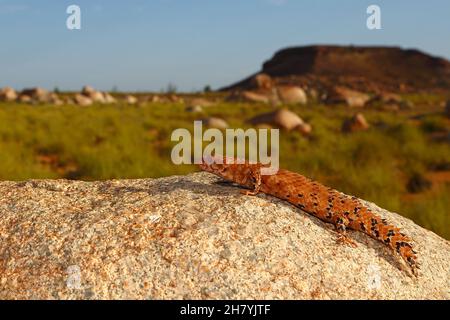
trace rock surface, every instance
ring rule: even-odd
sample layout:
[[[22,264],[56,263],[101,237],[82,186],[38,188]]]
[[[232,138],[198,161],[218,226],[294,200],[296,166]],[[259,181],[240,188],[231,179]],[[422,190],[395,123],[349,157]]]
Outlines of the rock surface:
[[[0,299],[272,299],[434,299],[450,299],[450,243],[433,233],[415,225],[412,221],[368,203],[374,211],[401,227],[415,240],[422,267],[418,278],[411,277],[399,269],[399,262],[383,245],[358,232],[348,232],[357,243],[357,248],[337,244],[333,227],[280,200],[264,195],[253,197],[240,195],[237,187],[219,182],[217,177],[204,173],[158,179],[87,182],[56,180],[56,181],[0,182]]]

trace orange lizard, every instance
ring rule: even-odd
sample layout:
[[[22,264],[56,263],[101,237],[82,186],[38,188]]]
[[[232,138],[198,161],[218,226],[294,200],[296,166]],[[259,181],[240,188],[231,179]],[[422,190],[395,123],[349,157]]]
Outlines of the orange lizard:
[[[292,204],[326,222],[333,223],[338,234],[338,241],[356,246],[355,242],[346,236],[346,229],[352,229],[365,233],[375,239],[380,241],[398,253],[411,269],[412,273],[416,276],[419,267],[411,239],[394,226],[389,224],[383,219],[375,214],[355,197],[350,196],[311,180],[297,173],[281,169],[275,175],[261,175],[261,168],[266,167],[261,164],[251,164],[247,161],[243,164],[237,164],[235,159],[223,157],[223,161],[218,161],[219,157],[204,159],[199,166],[203,170],[219,176],[226,180],[236,183],[251,190],[240,191],[246,195],[256,195],[261,192],[287,201]]]

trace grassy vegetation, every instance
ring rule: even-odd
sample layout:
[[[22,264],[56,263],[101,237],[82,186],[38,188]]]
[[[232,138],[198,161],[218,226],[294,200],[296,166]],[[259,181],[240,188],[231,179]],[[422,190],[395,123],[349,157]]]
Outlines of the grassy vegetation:
[[[137,107],[114,105],[98,105],[87,108],[72,106],[34,106],[0,103],[0,180],[21,180],[35,178],[64,178],[90,180],[100,179],[158,177],[176,174],[185,174],[196,170],[195,166],[174,166],[170,160],[171,147],[170,136],[174,129],[182,127],[192,130],[193,120],[208,116],[218,116],[225,119],[233,127],[249,127],[244,121],[257,114],[271,110],[270,106],[222,103],[205,109],[205,114],[185,113],[183,104],[149,104]],[[365,115],[372,127],[367,131],[350,134],[341,133],[341,123],[355,111],[343,106],[308,105],[290,107],[313,126],[313,133],[308,139],[296,132],[280,132],[280,154],[282,167],[302,173],[344,192],[372,201],[383,207],[411,218],[416,222],[450,239],[449,186],[443,183],[421,194],[409,198],[406,187],[409,177],[418,174],[425,175],[436,168],[448,167],[450,159],[450,147],[448,142],[432,140],[432,135],[449,129],[449,120],[437,114],[416,118],[411,116],[411,112],[395,114],[387,111],[364,110]]]

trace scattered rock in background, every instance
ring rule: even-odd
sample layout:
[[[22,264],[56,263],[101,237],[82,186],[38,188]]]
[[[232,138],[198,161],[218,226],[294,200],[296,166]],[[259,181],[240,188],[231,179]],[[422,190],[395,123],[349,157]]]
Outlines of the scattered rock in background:
[[[306,90],[307,95],[311,100],[316,101],[316,102],[321,100],[321,95],[318,89],[313,87],[306,87],[305,92]]]
[[[327,98],[327,103],[345,103],[351,107],[364,107],[369,100],[370,100],[370,96],[367,94],[341,86],[334,86],[330,91]]]
[[[445,112],[448,118],[449,117],[450,119],[450,100],[448,100],[446,104],[445,111]]]
[[[30,103],[32,102],[32,98],[29,96],[24,94],[20,94],[17,100],[20,103]]]
[[[272,89],[273,85],[273,81],[271,77],[267,74],[263,73],[262,73],[255,75],[251,80],[251,86],[254,88],[266,90],[268,90]]]
[[[103,93],[104,99],[104,103],[108,104],[112,104],[117,103],[117,101],[110,93],[106,92]]]
[[[20,103],[29,103],[33,104],[44,103],[56,105],[61,105],[64,103],[57,94],[53,92],[50,92],[45,89],[38,87],[25,89],[18,93],[13,89],[9,87],[6,87],[0,90],[0,101],[4,101],[9,102],[16,101]]]
[[[232,102],[238,102],[242,101],[243,102],[262,103],[267,104],[270,102],[270,98],[265,94],[258,93],[251,91],[234,91],[236,92],[232,92],[230,96],[228,96],[226,100]]]
[[[174,94],[169,94],[167,98],[169,102],[176,103],[183,103],[184,101],[184,99],[183,98],[178,96]]]
[[[384,103],[391,104],[400,104],[404,101],[403,100],[399,94],[397,94],[389,92],[382,92],[374,99],[379,100]]]
[[[117,103],[117,101],[110,93],[106,92],[102,92],[94,89],[93,87],[89,86],[84,86],[82,89],[81,94],[88,98],[94,103],[108,104],[112,104]]]
[[[99,91],[96,90],[90,86],[84,86],[82,89],[81,94],[87,97],[94,102],[103,103],[105,103],[105,98],[103,93]]]
[[[225,129],[229,127],[228,123],[224,120],[220,118],[214,117],[210,117],[208,118],[200,120],[204,123],[202,124],[210,128],[223,129]]]
[[[277,86],[276,89],[277,94],[281,102],[285,104],[306,104],[307,102],[307,96],[304,90],[301,88],[297,86],[291,86],[285,85],[283,86]]]
[[[201,106],[197,105],[192,105],[194,106],[187,106],[185,109],[185,111],[192,113],[199,113],[203,112],[203,108]]]
[[[266,124],[276,128],[287,130],[292,130],[300,125],[304,125],[304,121],[296,114],[288,109],[283,108],[275,111],[259,115],[247,121],[253,125],[257,125]]]
[[[161,99],[158,95],[154,95],[150,97],[148,101],[153,103],[157,103],[161,101]]]
[[[63,104],[71,105],[75,105],[76,103],[74,99],[75,98],[69,97],[65,97],[63,101],[65,103]]]
[[[363,131],[368,130],[370,126],[362,113],[356,113],[352,118],[345,120],[342,127],[342,131],[347,133],[352,132]]]
[[[301,123],[303,124],[300,124],[296,127],[294,129],[301,133],[301,134],[305,136],[309,136],[312,132],[312,126],[310,124],[306,123]]]
[[[77,105],[82,106],[89,106],[93,104],[93,100],[86,96],[82,94],[77,93],[74,97],[74,101]]]
[[[188,108],[192,108],[199,107],[201,108],[206,107],[210,107],[214,105],[214,102],[203,98],[194,98],[189,101],[188,102],[186,106]]]
[[[48,101],[47,102],[54,105],[58,106],[63,105],[63,101],[60,98],[56,93],[50,93],[48,97]]]
[[[127,103],[129,105],[134,105],[138,103],[138,99],[134,96],[130,95],[126,95],[124,98],[125,103]]]
[[[1,89],[0,90],[0,101],[9,102],[15,101],[18,97],[18,95],[16,91],[13,88],[9,87],[5,87]]]
[[[31,98],[32,102],[39,103],[49,103],[51,99],[52,95],[50,92],[45,89],[37,87],[35,88],[25,89],[21,92],[20,96],[21,95],[29,96]]]

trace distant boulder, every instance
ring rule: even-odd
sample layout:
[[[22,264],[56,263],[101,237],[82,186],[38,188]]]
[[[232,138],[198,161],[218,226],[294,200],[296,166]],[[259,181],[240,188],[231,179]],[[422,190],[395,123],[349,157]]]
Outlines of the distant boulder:
[[[125,103],[129,104],[130,105],[134,105],[138,103],[138,99],[135,96],[131,95],[126,95],[124,98]]]
[[[148,100],[148,101],[152,103],[156,103],[161,102],[161,100],[160,96],[156,95],[151,96]]]
[[[258,93],[250,91],[243,91],[241,94],[242,99],[247,102],[251,102],[268,103],[270,102],[270,97],[261,93]]]
[[[77,94],[74,96],[74,100],[75,104],[79,105],[80,106],[89,106],[93,104],[93,100],[85,95],[81,94]]]
[[[96,92],[98,91],[96,90],[91,86],[87,85],[83,87],[81,93],[87,96]]]
[[[362,113],[356,113],[352,118],[345,120],[342,126],[342,131],[347,133],[367,130],[370,126]]]
[[[203,112],[203,108],[201,106],[197,105],[193,105],[191,106],[187,106],[185,109],[185,111],[192,113],[199,113]]]
[[[226,98],[227,101],[234,102],[242,102],[261,103],[267,104],[272,101],[270,96],[264,93],[259,93],[252,91],[238,91],[231,93],[231,95]]]
[[[258,89],[264,89],[268,90],[272,89],[273,85],[273,81],[271,77],[267,74],[263,73],[262,73],[255,75],[251,80],[251,86]]]
[[[169,102],[174,103],[183,103],[184,101],[184,99],[183,98],[178,96],[179,95],[171,94],[167,97],[167,98]]]
[[[103,103],[105,103],[105,97],[103,93],[94,89],[93,87],[89,86],[84,86],[82,89],[81,94],[88,98],[94,102]]]
[[[51,93],[45,89],[37,87],[36,88],[24,89],[21,93],[21,95],[29,96],[31,98],[32,102],[45,103],[49,103],[51,100]]]
[[[306,104],[307,102],[307,96],[304,90],[301,88],[297,86],[290,86],[284,85],[286,86],[278,86],[276,89],[278,96],[282,103],[287,104]]]
[[[32,98],[29,96],[24,94],[20,94],[17,100],[20,103],[32,103]]]
[[[214,102],[206,99],[204,98],[195,98],[188,101],[188,102],[186,106],[187,108],[200,107],[200,108],[213,106],[214,104]]]
[[[9,102],[15,101],[18,97],[18,95],[16,91],[13,88],[9,87],[5,87],[1,89],[0,90],[0,101]]]
[[[59,106],[63,104],[63,102],[60,98],[56,93],[49,93],[47,103],[53,104],[54,105]]]
[[[272,112],[262,114],[255,117],[247,121],[253,125],[263,125],[261,124],[269,125],[273,127],[282,129],[290,131],[305,123],[298,115],[289,110],[283,108]]]
[[[303,124],[300,124],[296,127],[293,129],[295,130],[301,133],[301,134],[305,136],[309,136],[312,132],[312,126],[310,124],[306,123],[301,123]]]
[[[389,92],[381,92],[377,97],[378,99],[384,103],[391,104],[399,104],[403,102],[403,101],[402,97],[398,94]]]
[[[107,104],[112,104],[117,103],[117,101],[110,93],[106,92],[103,93],[104,99],[104,103]]]
[[[63,101],[63,103],[68,105],[72,105],[76,104],[75,99],[70,97],[65,97]]]
[[[228,123],[224,120],[220,118],[214,117],[208,117],[210,118],[202,119],[203,125],[204,125],[210,128],[225,129],[226,129],[229,127]]]
[[[327,100],[328,103],[345,103],[351,107],[364,107],[369,100],[370,100],[370,96],[367,94],[341,86],[334,86],[330,91]]]
[[[88,98],[94,102],[104,104],[112,104],[117,102],[117,100],[110,94],[106,92],[102,92],[97,90],[90,86],[84,86],[82,89],[81,94]]]

